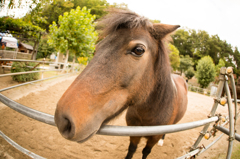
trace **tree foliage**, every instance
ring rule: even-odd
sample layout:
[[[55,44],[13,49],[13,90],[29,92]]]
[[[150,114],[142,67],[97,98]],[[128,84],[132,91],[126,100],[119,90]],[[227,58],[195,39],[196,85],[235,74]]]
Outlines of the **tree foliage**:
[[[182,56],[184,55],[180,55],[180,64],[179,68],[181,72],[183,72],[187,70],[189,68],[193,66],[192,58],[188,55]]]
[[[97,34],[94,27],[93,22],[95,18],[96,17],[90,14],[90,10],[87,10],[86,7],[83,7],[82,10],[78,6],[75,11],[73,8],[69,13],[65,12],[63,16],[59,16],[59,28],[58,26],[54,21],[52,25],[50,25],[50,38],[48,41],[49,44],[54,47],[61,52],[64,53],[69,50],[69,51],[80,56],[87,57],[91,56],[95,48],[95,42],[97,39]]]
[[[224,40],[221,40],[219,36],[217,35],[211,35],[211,36],[205,31],[201,30],[197,31],[193,29],[180,29],[176,31],[175,35],[173,35],[173,42],[174,46],[176,46],[179,51],[179,54],[185,56],[185,55],[189,55],[193,60],[194,66],[195,69],[198,63],[198,62],[202,57],[206,56],[210,56],[213,60],[214,64],[216,65],[218,64],[220,59],[223,59],[225,63],[226,67],[231,66],[236,70],[240,67],[240,54],[237,47],[234,48]],[[240,76],[240,70],[238,74],[238,76]]]
[[[109,7],[113,8],[124,9],[122,10],[127,9],[128,9],[128,5],[124,3],[121,3],[119,4],[115,2],[114,1],[113,5],[109,5]]]
[[[201,58],[198,63],[197,68],[197,72],[196,76],[198,80],[198,84],[199,83],[201,88],[206,88],[210,83],[210,82],[214,81],[215,75],[216,77],[215,66],[211,57],[210,56],[206,56],[202,58]]]
[[[83,65],[87,65],[88,61],[88,57],[79,57],[78,60],[79,63]]]
[[[216,76],[219,76],[221,67],[225,67],[225,63],[223,59],[220,59],[218,65],[215,66]]]
[[[49,25],[53,23],[54,20],[57,25],[58,25],[58,17],[66,12],[70,12],[71,9],[76,9],[79,5],[82,9],[84,6],[91,10],[90,12],[92,15],[96,15],[96,19],[100,18],[101,17],[106,14],[106,8],[109,7],[109,3],[105,0],[71,0],[73,1],[66,0],[68,1],[62,0],[55,0],[51,3],[50,3],[42,5],[40,4],[24,17],[25,22],[26,21],[30,21],[34,24],[46,29],[48,32],[49,28]]]
[[[168,48],[169,46],[170,54],[170,56],[169,54],[171,66],[175,72],[178,67],[179,67],[180,63],[179,51],[178,50],[175,46],[169,43]]]
[[[41,28],[32,24],[33,23],[28,23],[24,21],[21,19],[16,19],[9,17],[3,17],[1,18],[0,19],[0,30],[3,31],[7,31],[7,30],[11,31],[12,34],[21,34],[21,37],[28,38],[38,38],[39,36],[39,34],[43,34],[44,33],[44,29]]]
[[[185,72],[185,76],[188,78],[186,79],[191,79],[195,74],[194,68],[192,67],[188,68]]]
[[[46,58],[50,56],[52,53],[56,52],[54,47],[49,45],[47,42],[48,38],[48,37],[43,37],[40,42],[39,44],[38,51],[36,59],[42,58]]]
[[[76,6],[84,7],[84,6],[91,10],[91,14],[96,16],[96,19],[98,19],[105,15],[108,12],[104,11],[106,10],[107,7],[108,9],[109,3],[105,0],[75,0],[73,1],[74,5],[74,8],[78,7]]]
[[[17,1],[13,0],[0,0],[0,6],[2,7],[7,6],[8,9],[19,8],[26,7],[26,3],[30,9],[31,8],[32,8],[39,3],[45,3],[50,1],[48,0],[27,0],[23,2],[25,3],[22,3],[22,0]]]

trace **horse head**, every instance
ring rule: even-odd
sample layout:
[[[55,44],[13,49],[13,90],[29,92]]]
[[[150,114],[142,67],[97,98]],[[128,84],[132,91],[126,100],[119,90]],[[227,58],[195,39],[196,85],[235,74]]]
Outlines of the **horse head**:
[[[128,107],[133,107],[141,104],[147,101],[149,96],[153,91],[159,81],[169,80],[170,76],[168,76],[170,73],[169,59],[164,47],[164,38],[179,27],[175,25],[153,24],[146,18],[128,11],[119,11],[109,15],[98,24],[104,28],[101,36],[103,39],[97,44],[94,58],[90,62],[81,74],[77,77],[58,102],[55,114],[55,121],[58,128],[63,137],[72,141],[83,142],[88,139],[98,131],[102,125],[116,116]]]

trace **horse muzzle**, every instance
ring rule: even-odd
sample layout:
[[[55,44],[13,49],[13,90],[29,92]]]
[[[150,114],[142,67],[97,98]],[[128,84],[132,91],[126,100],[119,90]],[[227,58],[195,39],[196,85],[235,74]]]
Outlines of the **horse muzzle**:
[[[119,90],[121,91],[112,92],[101,95],[84,94],[78,95],[81,93],[63,95],[63,97],[59,101],[55,113],[55,122],[61,135],[65,138],[69,140],[74,141],[81,143],[85,141],[94,135],[100,128],[107,119],[111,120],[111,118],[115,116],[119,111],[122,111],[122,108],[126,108],[125,106],[127,101],[128,93],[126,90]]]
[[[99,121],[97,116],[93,116],[95,117],[95,119],[87,118],[85,116],[84,120],[79,120],[79,118],[73,117],[75,116],[71,114],[66,111],[59,111],[59,109],[56,109],[55,116],[54,115],[56,125],[61,135],[65,138],[72,141],[77,141],[75,142],[81,143],[87,140],[91,137],[97,132],[101,125],[101,120]]]

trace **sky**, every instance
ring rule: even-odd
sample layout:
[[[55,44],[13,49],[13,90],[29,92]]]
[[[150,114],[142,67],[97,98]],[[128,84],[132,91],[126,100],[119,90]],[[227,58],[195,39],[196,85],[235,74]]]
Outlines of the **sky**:
[[[240,0],[106,0],[111,4],[115,2],[119,4],[123,3],[127,4],[129,9],[141,15],[153,20],[160,20],[161,23],[177,25],[181,25],[182,28],[186,28],[198,30],[203,30],[207,31],[210,35],[214,35],[218,34],[221,40],[225,40],[234,47],[237,46],[240,51]],[[21,11],[19,8],[7,14],[13,14],[17,17],[23,16],[28,10]],[[0,17],[6,15],[7,11],[6,7],[5,8],[0,9]],[[26,3],[32,0],[21,0]]]
[[[0,8],[0,17],[5,16],[10,16],[16,18],[20,18],[24,16],[29,10],[29,6],[32,2],[32,0],[21,0],[21,7],[19,8],[16,7],[10,10],[9,10],[7,6],[9,5],[5,5],[4,7]],[[5,0],[5,4],[9,4],[9,0]],[[15,3],[18,4],[18,1],[20,0],[14,0]]]
[[[129,9],[141,15],[153,20],[160,20],[162,23],[176,25],[181,25],[181,29],[182,28],[186,27],[190,29],[201,30],[207,31],[210,35],[214,35],[218,34],[221,40],[225,40],[234,47],[237,46],[240,51],[240,0],[106,0],[111,4],[115,2],[119,4],[123,3],[127,4]]]

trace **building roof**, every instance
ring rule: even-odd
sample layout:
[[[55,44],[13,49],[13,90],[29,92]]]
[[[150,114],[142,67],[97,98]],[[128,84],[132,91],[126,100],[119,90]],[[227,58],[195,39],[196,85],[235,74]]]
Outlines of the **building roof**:
[[[25,44],[21,42],[19,43],[24,47],[29,50],[33,50],[33,47],[31,45]]]
[[[18,48],[17,41],[17,39],[13,37],[4,37],[6,36],[2,37],[1,42],[6,43],[6,47],[14,48]]]
[[[2,42],[10,42],[17,43],[17,39],[13,37],[4,37],[6,36],[2,37]]]

